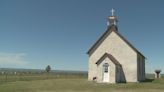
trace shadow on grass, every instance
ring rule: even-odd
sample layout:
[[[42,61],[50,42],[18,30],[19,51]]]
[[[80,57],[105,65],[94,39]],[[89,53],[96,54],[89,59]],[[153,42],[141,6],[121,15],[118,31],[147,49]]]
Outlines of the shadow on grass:
[[[155,80],[153,79],[148,79],[148,78],[144,81],[142,82],[153,82]]]

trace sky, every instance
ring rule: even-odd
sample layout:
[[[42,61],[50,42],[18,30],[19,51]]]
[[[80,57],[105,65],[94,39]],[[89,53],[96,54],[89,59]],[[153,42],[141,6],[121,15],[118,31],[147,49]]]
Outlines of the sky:
[[[88,50],[99,38],[107,29],[107,17],[111,15],[111,9],[114,8],[115,10],[115,14],[118,18],[118,28],[119,32],[141,52],[145,55],[146,59],[146,73],[153,73],[155,69],[160,69],[164,71],[164,18],[163,19],[164,13],[163,11],[164,7],[164,0],[0,0],[0,68],[17,68],[44,69],[48,64],[55,70],[73,70],[88,71],[88,56],[86,53]]]

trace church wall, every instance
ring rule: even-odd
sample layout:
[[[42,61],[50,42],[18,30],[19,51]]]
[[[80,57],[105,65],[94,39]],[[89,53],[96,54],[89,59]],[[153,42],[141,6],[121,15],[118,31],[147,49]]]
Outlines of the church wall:
[[[89,65],[88,69],[89,67],[88,72],[88,80],[92,81],[93,79],[93,77],[97,77],[97,70],[98,72],[97,65],[94,63],[96,63],[93,59],[89,58]]]
[[[144,81],[145,79],[145,61],[144,57],[142,57],[139,53],[138,55],[138,61],[137,59],[138,67],[138,72],[137,70],[138,74],[138,81]]]
[[[145,59],[143,57],[143,80],[145,80],[146,79],[145,74]]]
[[[89,80],[90,80],[95,76],[97,76],[97,65],[95,64],[97,61],[98,60],[102,57],[105,52],[106,54],[106,52],[111,54],[112,55],[119,61],[122,66],[123,72],[125,76],[126,81],[129,82],[137,82],[137,55],[135,51],[128,45],[114,32],[112,32],[101,44],[92,54],[89,58]]]

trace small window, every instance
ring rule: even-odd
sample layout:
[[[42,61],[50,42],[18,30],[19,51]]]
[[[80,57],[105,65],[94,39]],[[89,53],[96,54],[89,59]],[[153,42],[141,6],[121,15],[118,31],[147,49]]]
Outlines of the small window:
[[[109,67],[108,63],[106,63],[102,66],[104,67],[104,72],[107,73],[108,73],[108,67]]]
[[[106,73],[108,73],[108,67],[103,67],[105,68],[104,71]]]

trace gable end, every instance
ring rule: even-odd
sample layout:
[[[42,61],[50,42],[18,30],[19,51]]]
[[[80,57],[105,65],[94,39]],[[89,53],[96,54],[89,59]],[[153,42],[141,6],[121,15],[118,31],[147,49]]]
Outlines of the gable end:
[[[114,32],[126,43],[138,54],[139,54],[144,58],[146,57],[141,53],[129,42],[127,42],[129,41],[125,39],[117,30],[117,26],[113,25],[111,26],[107,29],[107,30],[96,42],[88,51],[87,53],[89,56],[92,55],[92,54],[101,44],[108,36],[108,34],[109,36],[112,31]]]
[[[116,65],[122,66],[121,65],[113,56],[113,55],[106,53],[96,62],[97,66],[99,64],[107,57]]]

